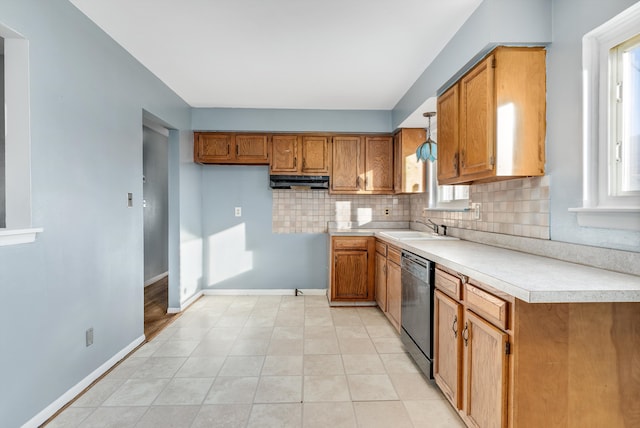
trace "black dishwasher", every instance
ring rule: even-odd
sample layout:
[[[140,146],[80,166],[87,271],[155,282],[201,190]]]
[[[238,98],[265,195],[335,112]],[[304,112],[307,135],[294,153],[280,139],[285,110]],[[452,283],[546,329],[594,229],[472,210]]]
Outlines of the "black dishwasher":
[[[434,275],[434,263],[415,254],[403,250],[401,266],[402,298],[401,327],[401,339],[405,347],[424,374],[432,380],[433,336],[432,319],[433,315]]]

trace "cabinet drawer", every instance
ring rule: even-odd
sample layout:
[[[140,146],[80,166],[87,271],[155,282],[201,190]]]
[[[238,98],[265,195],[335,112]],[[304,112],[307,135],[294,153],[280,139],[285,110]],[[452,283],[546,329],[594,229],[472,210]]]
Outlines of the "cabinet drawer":
[[[377,240],[376,241],[376,252],[377,252],[386,257],[387,255],[387,244],[381,241]]]
[[[478,313],[485,317],[488,321],[505,330],[507,329],[508,302],[501,299],[471,284],[466,283],[465,286],[465,300],[468,307]]]
[[[340,238],[334,238],[333,245],[333,250],[368,250],[368,237],[342,237]]]
[[[390,261],[399,265],[401,264],[401,251],[398,247],[388,246],[387,254],[387,258],[389,262]]]
[[[435,286],[442,291],[451,297],[459,301],[461,297],[461,280],[457,277],[441,270],[436,268],[435,273]]]

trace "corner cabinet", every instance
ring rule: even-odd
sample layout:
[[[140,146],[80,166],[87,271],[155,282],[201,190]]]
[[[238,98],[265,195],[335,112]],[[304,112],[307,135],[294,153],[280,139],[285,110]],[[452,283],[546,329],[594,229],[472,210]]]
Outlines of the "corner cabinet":
[[[394,193],[423,193],[426,188],[426,175],[425,162],[418,162],[416,155],[416,150],[426,139],[426,133],[425,129],[419,128],[403,128],[394,134],[393,140],[394,150]]]
[[[194,162],[204,164],[230,164],[263,165],[269,164],[268,136],[263,134],[217,133],[219,132],[194,132]]]
[[[399,333],[401,326],[401,301],[402,297],[401,280],[401,250],[380,240],[376,240],[376,253],[375,290],[376,302],[380,308]]]
[[[371,237],[335,236],[331,238],[331,250],[330,259],[331,263],[330,276],[330,290],[329,297],[331,302],[368,302],[375,305],[375,238]]]
[[[271,145],[271,154],[270,173],[276,175],[281,174],[290,175],[327,175],[330,171],[331,160],[330,137],[319,135],[273,135]]]
[[[394,190],[393,161],[393,136],[364,136],[344,135],[333,137],[331,182],[330,193],[341,194],[391,194]]]
[[[499,47],[494,50],[438,98],[438,184],[457,184],[477,182],[487,182],[519,177],[544,175],[546,119],[546,78],[545,49],[536,47]]]

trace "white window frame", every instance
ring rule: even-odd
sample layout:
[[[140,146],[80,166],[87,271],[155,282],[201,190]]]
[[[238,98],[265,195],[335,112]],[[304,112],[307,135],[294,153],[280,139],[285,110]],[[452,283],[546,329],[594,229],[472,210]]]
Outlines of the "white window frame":
[[[5,177],[6,207],[5,228],[0,229],[0,246],[29,243],[34,241],[38,232],[42,232],[41,228],[32,227],[31,208],[30,117],[29,72],[29,44],[27,39],[4,25],[0,24],[0,37],[4,38],[5,76]]]
[[[467,187],[467,197],[468,198],[448,201],[443,200],[443,188],[446,186],[441,186],[437,184],[437,166],[436,162],[428,162],[427,169],[427,185],[429,196],[427,210],[450,211],[466,211],[470,209],[469,190],[469,185],[457,185],[456,187]]]
[[[631,230],[640,230],[640,195],[618,195],[611,191],[611,161],[612,147],[610,143],[610,124],[612,120],[610,91],[615,90],[610,83],[610,50],[639,33],[640,23],[640,2],[636,4],[587,34],[583,38],[583,146],[584,150],[583,165],[583,207],[568,209],[576,214],[579,226]]]

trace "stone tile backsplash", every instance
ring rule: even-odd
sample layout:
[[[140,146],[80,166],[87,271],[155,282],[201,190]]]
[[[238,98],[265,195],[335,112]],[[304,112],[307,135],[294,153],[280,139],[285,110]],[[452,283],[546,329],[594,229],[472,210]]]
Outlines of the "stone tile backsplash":
[[[435,222],[458,228],[526,237],[544,239],[550,239],[549,224],[549,188],[550,180],[548,176],[518,179],[493,183],[472,185],[470,189],[470,199],[472,204],[479,204],[479,218],[475,219],[475,210],[454,212],[437,210],[423,210],[427,205],[428,195],[411,195],[411,221],[424,223],[428,217]]]
[[[409,221],[410,213],[409,196],[405,195],[329,195],[327,191],[273,190],[272,223],[272,232],[277,233],[322,233],[327,232],[327,222],[364,224],[375,221]],[[384,213],[388,208],[388,214]]]
[[[543,177],[517,179],[493,183],[472,185],[470,189],[470,199],[472,204],[479,204],[480,217],[476,220],[474,210],[466,211],[423,210],[427,207],[428,194],[406,195],[331,195],[326,191],[273,190],[272,229],[274,233],[326,233],[328,222],[346,223],[350,222],[360,225],[375,221],[411,221],[423,223],[430,217],[434,222],[457,228],[549,240],[549,191],[550,177]],[[389,215],[385,214],[385,209],[389,209]]]

